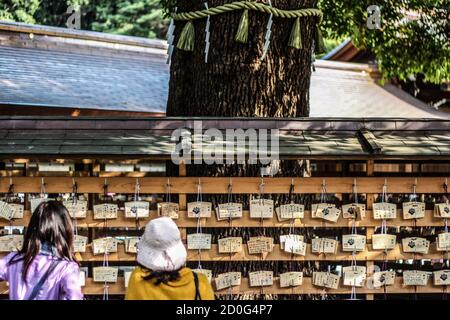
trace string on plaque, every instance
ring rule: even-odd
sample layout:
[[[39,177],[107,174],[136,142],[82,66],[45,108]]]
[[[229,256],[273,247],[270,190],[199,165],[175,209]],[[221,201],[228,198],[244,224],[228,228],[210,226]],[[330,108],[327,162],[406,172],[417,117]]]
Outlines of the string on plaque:
[[[203,198],[202,197],[202,191],[201,180],[199,177],[197,187],[197,205],[199,206],[199,210],[197,218],[196,233],[198,234],[202,233],[201,215],[203,206],[202,205]],[[201,259],[201,246],[199,246],[197,254],[198,256],[198,265],[197,269],[202,270]]]

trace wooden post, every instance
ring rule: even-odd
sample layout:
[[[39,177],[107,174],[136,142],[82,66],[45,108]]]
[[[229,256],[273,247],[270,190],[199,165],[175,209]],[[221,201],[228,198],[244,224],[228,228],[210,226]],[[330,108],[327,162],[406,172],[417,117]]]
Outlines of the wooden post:
[[[374,174],[374,160],[368,160],[367,162],[367,166],[366,170],[367,176],[373,176]],[[367,227],[366,230],[366,234],[367,244],[371,244],[372,240],[372,236],[375,232],[375,228],[373,227]],[[372,210],[373,208],[374,198],[374,194],[370,193],[372,194],[367,194],[366,198],[367,202],[367,210]],[[374,262],[372,261],[367,261],[366,264],[368,275],[366,276],[370,277],[371,276],[373,272]],[[374,295],[372,294],[366,294],[366,300],[374,300]]]

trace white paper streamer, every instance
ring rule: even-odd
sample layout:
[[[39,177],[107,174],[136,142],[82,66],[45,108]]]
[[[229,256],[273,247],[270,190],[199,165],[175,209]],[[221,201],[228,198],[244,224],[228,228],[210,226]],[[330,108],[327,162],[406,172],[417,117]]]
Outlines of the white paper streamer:
[[[210,16],[208,15],[206,23],[205,32],[205,63],[209,62],[208,61],[208,59],[210,44],[210,31],[209,33],[210,25]],[[206,9],[209,9],[208,6],[207,2],[205,2],[204,5]]]
[[[174,33],[175,27],[174,20],[170,18],[170,22],[167,34],[167,38],[168,50],[167,52],[168,56],[166,63],[168,64],[170,63],[173,52],[174,46],[173,44],[174,40]],[[177,8],[175,8],[175,13],[177,10]]]
[[[267,54],[269,46],[270,46],[270,42],[271,30],[273,22],[273,14],[270,14],[268,22],[266,29],[265,40],[263,51],[263,53],[261,57],[261,60],[264,60]],[[272,6],[271,3],[271,1],[269,0],[269,5]]]

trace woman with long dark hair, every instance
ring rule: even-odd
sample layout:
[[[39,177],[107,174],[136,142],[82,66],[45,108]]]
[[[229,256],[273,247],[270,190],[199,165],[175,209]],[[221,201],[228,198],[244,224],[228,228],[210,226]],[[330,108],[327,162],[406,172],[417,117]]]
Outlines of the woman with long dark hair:
[[[83,298],[80,282],[80,270],[73,253],[73,228],[68,211],[59,201],[48,201],[40,204],[33,213],[25,234],[23,246],[20,251],[9,254],[0,261],[0,281],[9,281],[9,297],[13,300],[78,300]]]

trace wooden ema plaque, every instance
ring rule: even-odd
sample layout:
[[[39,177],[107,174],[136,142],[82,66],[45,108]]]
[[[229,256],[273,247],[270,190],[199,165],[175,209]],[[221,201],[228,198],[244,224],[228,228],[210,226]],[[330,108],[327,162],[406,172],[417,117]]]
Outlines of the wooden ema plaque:
[[[441,271],[437,271],[433,272],[433,276],[434,282],[433,280],[434,285],[441,286],[441,285],[444,286],[450,285],[450,270],[439,270]]]
[[[107,237],[103,238],[100,238],[93,240],[92,245],[93,253],[94,255],[98,254],[109,253],[117,252],[117,243],[118,243],[117,239],[116,239],[112,237]]]
[[[193,269],[192,271],[197,273],[205,275],[208,280],[208,282],[210,282],[211,284],[212,278],[212,270],[204,269]]]
[[[31,213],[33,213],[39,205],[43,202],[51,201],[56,199],[48,198],[39,197],[37,198],[30,199],[30,207]]]
[[[312,283],[316,286],[328,288],[333,289],[338,289],[340,278],[339,276],[332,273],[326,272],[313,272]]]
[[[173,219],[178,219],[179,217],[179,205],[178,203],[166,202],[162,202],[157,205],[158,216],[164,216],[169,217]]]
[[[230,219],[241,218],[243,215],[242,204],[240,203],[225,203],[223,204],[219,204],[216,209],[216,214],[218,222],[219,221]]]
[[[223,273],[218,275],[215,279],[215,283],[217,291],[218,290],[220,290],[234,286],[240,286],[241,282],[241,272],[226,272],[228,273]]]
[[[139,242],[140,238],[138,237],[130,237],[125,240],[125,250],[127,253],[131,253],[136,254],[137,252],[137,246]]]
[[[402,204],[403,212],[403,218],[406,219],[417,219],[424,218],[425,216],[425,203],[423,202],[405,202]]]
[[[374,234],[372,237],[372,248],[375,250],[391,250],[395,248],[396,242],[396,235],[386,234]]]
[[[88,237],[79,235],[74,235],[73,242],[73,244],[74,252],[83,253],[87,252],[86,251],[86,247],[88,242]]]
[[[379,288],[383,286],[385,286],[394,285],[395,281],[396,274],[395,271],[380,271],[378,272],[374,272],[372,276],[373,280],[373,284],[374,288]]]
[[[434,209],[434,215],[435,217],[444,218],[450,218],[450,204],[448,203],[436,203]]]
[[[262,218],[262,219],[266,218],[268,219],[273,218],[273,213],[274,205],[273,200],[269,199],[254,199],[250,200],[250,218]]]
[[[74,203],[72,200],[68,200],[63,202],[64,205],[67,209],[71,218],[74,219],[81,219],[86,218],[87,214],[87,201],[82,200],[78,200]]]
[[[280,245],[280,249],[284,250],[285,244],[287,239],[292,239],[295,241],[300,242],[305,242],[304,237],[303,235],[293,234],[289,234],[287,235],[280,235],[279,240]]]
[[[395,219],[397,215],[397,208],[396,204],[384,202],[380,202],[378,203],[374,203],[373,206],[373,211],[374,219],[380,220],[387,219]]]
[[[312,238],[312,243],[311,247],[312,249],[312,253],[319,254],[336,254],[338,245],[338,243],[336,240],[327,238],[314,238],[313,240]]]
[[[449,232],[446,232],[438,234],[437,241],[437,250],[440,251],[450,251],[450,234]]]
[[[408,253],[415,253],[426,254],[429,252],[430,242],[426,238],[414,237],[410,237],[402,239],[402,242],[403,252]]]
[[[116,219],[118,216],[118,211],[119,209],[117,204],[109,203],[104,203],[102,204],[98,204],[93,206],[93,211],[94,219],[98,220],[111,219]]]
[[[336,206],[335,204],[319,203],[315,203],[317,204],[312,204],[311,212],[312,214],[312,218],[319,218],[328,221],[333,222],[337,222],[340,216],[341,212]]]
[[[5,236],[0,236],[0,252],[15,252],[21,250],[23,245],[23,239],[24,239],[23,235],[3,235]]]
[[[96,282],[102,282],[115,283],[117,282],[118,272],[118,268],[116,267],[94,267],[93,270],[93,281]]]
[[[403,284],[406,286],[425,286],[428,284],[428,280],[430,276],[429,272],[416,270],[410,270],[406,271],[403,271]]]
[[[366,270],[367,270],[365,266],[346,266],[348,267],[343,267],[342,272],[343,270],[343,282],[344,286],[346,286],[363,287],[365,283],[367,275],[366,274]]]
[[[281,274],[280,274],[279,278],[280,282],[280,288],[301,286],[303,281],[303,272],[286,272]]]
[[[342,205],[342,208],[343,218],[350,219],[362,220],[366,215],[366,208],[365,204],[356,203],[352,203],[350,204],[346,204]]]
[[[350,234],[346,235],[343,235],[342,240],[342,250],[345,252],[351,252],[356,251],[360,252],[366,250],[366,236],[362,235],[354,234]]]
[[[219,253],[234,253],[241,252],[243,248],[243,241],[242,237],[226,237],[228,238],[223,238],[218,240],[218,247]]]
[[[249,254],[262,254],[270,252],[273,250],[273,238],[269,237],[250,237],[247,243]]]
[[[128,218],[144,218],[149,217],[149,202],[145,201],[132,201],[130,202],[126,202],[125,205],[125,217]]]
[[[201,233],[195,233],[193,234],[188,234],[187,237],[187,246],[189,250],[207,250],[211,249],[211,244],[212,238],[211,234]]]
[[[248,277],[249,275],[249,283],[250,287],[273,286],[273,271],[256,271],[254,272],[249,272]]]
[[[287,204],[279,206],[275,210],[279,221],[283,221],[293,219],[300,219],[304,218],[304,205],[300,204],[290,203],[292,204]]]
[[[2,201],[0,201],[0,218],[7,220],[18,219],[23,219],[24,207],[22,204],[14,203],[9,203]]]
[[[211,216],[212,205],[211,202],[201,202],[197,201],[199,202],[191,202],[187,204],[187,213],[189,218],[210,218]]]

